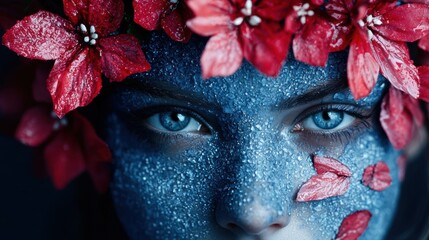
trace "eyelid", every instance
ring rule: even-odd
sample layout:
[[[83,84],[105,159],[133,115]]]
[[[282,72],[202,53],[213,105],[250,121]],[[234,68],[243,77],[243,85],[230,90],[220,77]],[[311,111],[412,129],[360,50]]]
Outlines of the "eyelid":
[[[147,126],[147,123],[143,123],[145,127],[151,128],[150,130],[159,132],[164,134],[177,135],[190,134],[209,135],[213,134],[213,129],[211,125],[202,117],[194,111],[181,106],[157,105],[159,106],[154,106],[142,109],[138,111],[132,112],[135,118],[136,118],[140,121],[145,120],[156,114],[159,114],[165,112],[176,112],[180,113],[185,114],[192,118],[209,131],[205,132],[197,132],[199,133],[191,132],[181,132],[179,131],[175,132],[171,132],[167,130],[165,131],[158,130],[153,127]]]

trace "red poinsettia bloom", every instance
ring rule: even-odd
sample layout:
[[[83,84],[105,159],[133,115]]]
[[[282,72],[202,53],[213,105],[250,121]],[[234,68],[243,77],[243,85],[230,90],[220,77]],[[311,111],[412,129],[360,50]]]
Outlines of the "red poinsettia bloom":
[[[121,81],[129,75],[134,73],[147,71],[150,67],[140,47],[138,40],[131,35],[125,34],[110,36],[114,31],[118,29],[123,17],[123,2],[111,0],[82,0],[78,1],[64,0],[64,11],[70,21],[64,19],[50,12],[42,11],[27,17],[20,21],[3,35],[3,44],[24,57],[45,60],[56,60],[47,80],[47,86],[53,100],[55,113],[61,118],[68,112],[78,107],[88,105],[100,91],[102,83],[101,72],[112,81]]]
[[[346,42],[350,41],[350,50],[347,69],[349,85],[354,96],[358,99],[367,96],[373,88],[376,82],[380,69],[382,74],[391,82],[394,87],[403,91],[414,97],[418,97],[419,93],[419,80],[417,69],[410,59],[406,42],[412,42],[417,40],[428,34],[429,28],[429,7],[422,4],[405,4],[398,6],[396,1],[388,1],[376,0],[368,1],[360,0],[356,1],[336,0],[331,0],[326,6],[327,11],[334,21],[337,26],[341,26],[341,30],[336,32],[336,34],[344,33],[349,35],[333,38],[338,45],[345,46],[345,44],[338,44],[339,40]]]
[[[381,106],[380,121],[383,128],[393,146],[397,149],[402,149],[408,145],[412,139],[415,129],[421,127],[423,124],[424,119],[423,114],[420,108],[418,100],[415,99],[391,86],[388,93],[384,98]]]
[[[294,34],[292,45],[294,53],[295,59],[308,64],[318,66],[324,66],[328,60],[330,40],[332,32],[331,31],[331,26],[320,13],[319,6],[323,4],[323,1],[313,0],[314,1],[295,0],[290,2],[288,13],[285,22],[285,30]]]
[[[190,38],[192,33],[186,25],[186,21],[192,17],[192,13],[183,0],[133,0],[134,14],[134,21],[147,30],[154,30],[160,27],[164,30],[171,39],[181,42],[187,42]]]
[[[212,36],[206,46],[201,59],[202,72],[205,79],[214,76],[227,76],[232,74],[240,67],[243,57],[255,66],[258,70],[267,75],[274,76],[278,74],[285,59],[288,51],[291,35],[283,30],[281,22],[285,18],[286,8],[289,2],[281,0],[263,0],[259,1],[251,0],[188,0],[188,5],[193,11],[196,17],[187,22],[188,26],[195,32],[204,36]]]
[[[62,119],[57,118],[55,114],[47,104],[40,104],[31,108],[25,112],[20,122],[16,131],[16,138],[26,145],[35,147],[38,146],[43,146],[43,154],[49,175],[51,176],[54,184],[57,188],[62,189],[73,179],[86,170],[92,178],[96,189],[101,192],[105,192],[108,187],[110,174],[109,163],[111,159],[111,154],[107,146],[97,135],[91,124],[82,116],[76,112],[72,112]]]

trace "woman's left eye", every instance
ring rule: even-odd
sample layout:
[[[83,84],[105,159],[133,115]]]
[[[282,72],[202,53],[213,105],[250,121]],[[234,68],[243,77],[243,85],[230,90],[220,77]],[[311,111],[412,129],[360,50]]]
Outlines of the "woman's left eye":
[[[334,131],[341,130],[348,127],[353,124],[353,123],[356,118],[352,116],[344,111],[338,110],[324,110],[314,113],[307,117],[301,122],[301,126],[304,130],[323,131]]]
[[[185,113],[179,112],[160,112],[162,113],[157,113],[150,116],[145,120],[146,125],[151,128],[158,131],[171,133],[174,132],[185,132],[204,133],[207,129],[204,125],[194,118],[189,115]]]

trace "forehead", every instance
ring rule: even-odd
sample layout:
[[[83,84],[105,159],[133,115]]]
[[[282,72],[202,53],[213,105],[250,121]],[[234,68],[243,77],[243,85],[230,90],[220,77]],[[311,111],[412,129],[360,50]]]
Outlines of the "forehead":
[[[261,105],[275,105],[282,101],[295,98],[309,92],[325,94],[327,89],[333,91],[342,91],[347,84],[346,64],[347,60],[347,52],[331,53],[326,67],[311,66],[294,60],[291,52],[279,75],[275,78],[265,76],[244,60],[240,69],[233,76],[212,78],[205,80],[201,78],[200,59],[206,40],[195,37],[187,44],[173,42],[162,35],[154,34],[145,44],[143,48],[149,61],[152,65],[151,71],[141,74],[134,79],[145,86],[154,87],[160,90],[167,90],[187,96],[191,96],[202,101],[221,105],[232,102],[249,104],[256,102]]]

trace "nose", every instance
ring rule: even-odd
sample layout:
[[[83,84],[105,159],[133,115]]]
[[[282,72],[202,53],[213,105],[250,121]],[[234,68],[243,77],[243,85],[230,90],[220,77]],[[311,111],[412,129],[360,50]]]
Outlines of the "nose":
[[[289,222],[289,218],[287,214],[279,211],[276,211],[269,206],[263,205],[261,203],[258,199],[254,199],[246,203],[246,201],[231,203],[224,205],[219,205],[216,212],[217,221],[220,226],[234,233],[239,236],[259,235],[263,235],[267,236],[275,233],[281,229],[287,226]]]

